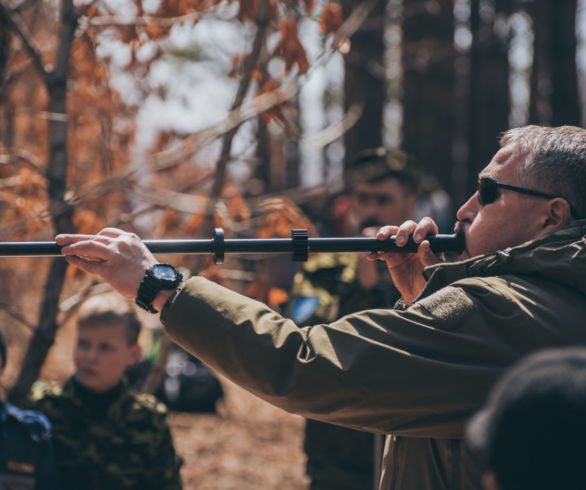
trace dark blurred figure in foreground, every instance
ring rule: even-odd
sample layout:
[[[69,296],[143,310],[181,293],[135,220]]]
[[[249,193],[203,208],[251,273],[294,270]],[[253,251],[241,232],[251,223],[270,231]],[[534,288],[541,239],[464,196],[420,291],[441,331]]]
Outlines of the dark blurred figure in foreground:
[[[19,409],[10,404],[0,401],[0,490],[57,490],[61,489],[53,449],[50,423],[46,417],[38,412]],[[7,351],[4,339],[0,332],[0,377],[5,367],[7,359]]]
[[[470,422],[467,429],[467,441],[471,451],[478,459],[484,470],[483,485],[485,490],[582,490],[586,488],[586,474],[584,467],[586,456],[586,348],[567,348],[546,350],[534,354],[521,361],[502,377],[492,390],[487,404]]]

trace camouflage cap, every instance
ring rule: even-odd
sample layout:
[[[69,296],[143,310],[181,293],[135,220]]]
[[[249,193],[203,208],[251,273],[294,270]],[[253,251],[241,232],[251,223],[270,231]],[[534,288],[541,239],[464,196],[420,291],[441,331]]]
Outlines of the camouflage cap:
[[[363,150],[356,155],[350,166],[347,177],[347,183],[351,186],[360,182],[373,182],[381,179],[390,178],[396,178],[415,194],[419,189],[423,174],[420,163],[416,157],[396,149],[390,149],[383,147],[377,147]]]

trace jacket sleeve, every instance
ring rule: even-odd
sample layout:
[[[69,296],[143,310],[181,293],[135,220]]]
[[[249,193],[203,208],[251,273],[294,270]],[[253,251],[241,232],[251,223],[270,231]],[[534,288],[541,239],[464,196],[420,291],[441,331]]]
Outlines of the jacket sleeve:
[[[189,280],[169,302],[163,312],[162,320],[171,339],[213,368],[244,388],[284,410],[327,422],[370,431],[427,437],[461,437],[464,421],[482,404],[490,386],[505,367],[523,354],[514,346],[519,343],[504,328],[498,333],[501,324],[531,331],[521,308],[512,308],[510,303],[495,287],[478,280],[445,287],[403,311],[391,310],[369,310],[346,316],[333,323],[301,328],[264,305],[197,276]],[[494,321],[501,314],[506,321]]]

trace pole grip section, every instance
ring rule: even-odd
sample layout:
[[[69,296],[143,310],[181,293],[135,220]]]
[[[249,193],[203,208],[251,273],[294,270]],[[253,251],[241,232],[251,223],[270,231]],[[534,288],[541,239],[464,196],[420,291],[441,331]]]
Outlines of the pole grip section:
[[[215,265],[221,265],[224,261],[225,249],[224,230],[221,228],[215,228],[214,231],[213,243],[214,247],[213,258]]]
[[[304,262],[308,260],[309,251],[308,238],[308,233],[307,229],[293,229],[291,230],[293,249],[293,255],[292,260],[296,262]]]

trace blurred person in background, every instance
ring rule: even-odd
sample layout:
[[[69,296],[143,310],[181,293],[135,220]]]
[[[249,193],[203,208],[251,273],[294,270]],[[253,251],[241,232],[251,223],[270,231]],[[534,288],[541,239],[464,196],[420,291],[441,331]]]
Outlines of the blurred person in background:
[[[51,427],[47,418],[39,412],[28,410],[22,410],[8,403],[0,401],[0,490],[59,490],[61,486],[54,454]],[[0,331],[0,377],[3,373],[7,360],[7,347],[3,336]]]
[[[401,295],[391,282],[384,263],[367,261],[367,253],[323,253],[312,256],[296,276],[285,313],[301,326],[332,322],[345,315],[366,309],[379,308],[391,308]],[[389,223],[400,224],[414,216],[421,173],[415,158],[400,151],[380,147],[361,151],[353,161],[348,181],[348,193],[334,200],[331,211],[333,221],[340,236],[359,235],[374,236],[378,228]],[[305,428],[304,449],[307,457],[306,470],[312,490],[348,490],[373,488],[378,482],[382,460],[382,436],[307,419]]]

